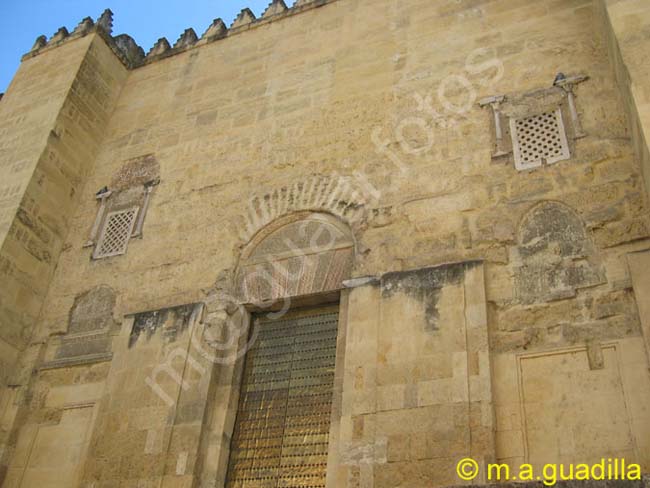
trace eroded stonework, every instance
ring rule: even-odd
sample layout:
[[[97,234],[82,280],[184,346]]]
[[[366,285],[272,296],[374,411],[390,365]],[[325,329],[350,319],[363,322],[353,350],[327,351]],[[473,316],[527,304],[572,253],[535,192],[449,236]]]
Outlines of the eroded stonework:
[[[547,302],[576,295],[578,289],[595,286],[605,282],[604,271],[595,263],[593,245],[578,215],[568,207],[554,202],[547,202],[534,207],[522,219],[518,237],[519,243],[512,261],[520,261],[521,265],[516,270],[515,282],[519,300],[523,303]]]
[[[636,0],[488,0],[474,3],[437,0],[273,0],[259,18],[247,8],[231,23],[207,19],[205,32],[187,28],[173,41],[161,38],[145,53],[128,34],[112,35],[112,11],[37,39],[0,102],[0,454],[0,485],[9,488],[222,487],[268,479],[287,486],[417,488],[459,485],[455,464],[462,458],[541,468],[547,463],[591,463],[619,457],[650,472],[650,251],[649,50],[650,6]],[[338,317],[323,331],[311,322],[319,307]],[[563,485],[641,488],[641,480]],[[489,483],[484,470],[474,483]]]

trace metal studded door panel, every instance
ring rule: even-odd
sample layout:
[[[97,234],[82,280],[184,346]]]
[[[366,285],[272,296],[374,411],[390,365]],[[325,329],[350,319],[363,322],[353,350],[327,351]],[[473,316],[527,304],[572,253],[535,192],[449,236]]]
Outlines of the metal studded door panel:
[[[260,320],[257,326],[257,337],[245,360],[241,394],[233,436],[226,488],[260,488],[325,487],[325,481],[338,321],[338,308],[330,308],[298,312],[287,315],[278,320]]]

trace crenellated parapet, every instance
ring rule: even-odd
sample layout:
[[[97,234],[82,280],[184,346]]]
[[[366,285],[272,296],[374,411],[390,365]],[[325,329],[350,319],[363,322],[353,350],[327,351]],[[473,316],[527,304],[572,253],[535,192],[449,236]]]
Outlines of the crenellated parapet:
[[[249,8],[243,9],[228,27],[220,17],[214,20],[199,38],[194,29],[189,28],[184,31],[173,45],[164,37],[159,39],[147,53],[128,34],[112,35],[113,25],[113,12],[107,8],[96,21],[87,16],[70,33],[66,27],[61,27],[50,39],[43,35],[37,38],[31,50],[23,56],[23,60],[33,57],[91,33],[96,33],[104,39],[126,67],[133,69],[146,64],[184,52],[188,50],[229,37],[266,24],[273,22],[337,1],[338,0],[296,0],[292,6],[288,7],[284,0],[272,0],[259,19]]]
[[[130,36],[123,34],[116,36],[112,36],[113,20],[113,14],[110,9],[106,9],[95,22],[89,17],[83,18],[71,33],[66,27],[59,28],[55,34],[48,40],[46,36],[42,35],[37,38],[31,50],[23,56],[23,60],[36,56],[44,52],[54,49],[63,44],[82,37],[94,32],[98,34],[105,39],[108,44],[125,66],[132,68],[139,66],[144,59],[144,52]]]

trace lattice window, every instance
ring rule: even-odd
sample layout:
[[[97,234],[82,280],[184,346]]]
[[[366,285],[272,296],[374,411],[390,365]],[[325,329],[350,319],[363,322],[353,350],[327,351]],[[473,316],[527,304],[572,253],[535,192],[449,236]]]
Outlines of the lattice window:
[[[556,110],[525,118],[515,119],[510,119],[510,129],[513,145],[515,167],[519,170],[523,170],[541,166],[545,162],[549,164],[570,158],[570,153],[560,108]]]
[[[109,212],[104,222],[104,225],[98,243],[93,256],[95,259],[124,254],[133,231],[138,211],[138,207]]]

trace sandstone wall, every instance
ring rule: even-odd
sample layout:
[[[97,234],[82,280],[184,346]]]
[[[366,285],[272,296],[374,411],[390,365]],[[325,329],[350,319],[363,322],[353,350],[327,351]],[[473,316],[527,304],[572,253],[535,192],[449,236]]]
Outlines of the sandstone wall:
[[[650,21],[650,8],[646,2],[626,0],[622,1],[608,1],[595,3],[599,11],[599,20],[607,41],[610,57],[621,91],[629,121],[633,143],[638,156],[641,160],[646,183],[646,188],[650,188],[650,176],[649,172],[650,156],[648,149],[649,131],[649,106],[647,85],[648,67],[644,54],[647,50],[650,42],[647,32]]]
[[[484,276],[482,264],[470,262],[411,272],[392,273],[384,276],[376,285],[352,289],[347,304],[347,325],[339,432],[330,439],[330,450],[337,454],[328,464],[330,486],[399,486],[452,485],[458,482],[452,467],[466,454],[482,463],[495,458],[491,373],[488,342]]]
[[[2,195],[2,227],[0,241],[3,245],[3,280],[9,285],[2,288],[2,334],[3,383],[7,381],[10,366],[16,359],[17,351],[22,350],[29,340],[33,324],[37,317],[47,288],[45,280],[39,283],[37,279],[38,272],[46,267],[43,240],[51,240],[50,232],[40,227],[30,231],[29,224],[33,227],[37,225],[25,209],[18,213],[21,200],[31,180],[31,176],[44,151],[51,131],[54,127],[64,100],[88,46],[85,42],[66,46],[67,63],[61,63],[58,53],[25,63],[18,71],[0,108],[3,123],[2,164],[4,171]],[[33,99],[39,99],[39,106],[33,106]]]
[[[6,415],[0,425],[0,445],[5,443],[10,432],[13,417],[30,376],[39,345],[29,346],[36,323],[70,225],[70,217],[76,208],[87,176],[90,172],[106,125],[127,72],[104,42],[93,36],[88,36],[32,59],[26,59],[12,82],[0,108],[3,127],[3,150],[0,158],[4,167],[2,221],[0,227],[2,287],[0,291],[0,349],[2,353],[0,368],[0,399]],[[22,352],[23,369],[15,367]]]
[[[218,363],[195,375],[196,365],[178,358],[175,365],[189,388],[168,385],[178,401],[170,408],[146,383],[146,375],[167,359],[169,351],[191,347],[192,326],[166,337],[163,325],[129,347],[134,314],[206,302],[205,316],[193,327],[217,327],[232,310],[211,301],[217,291],[230,292],[242,249],[267,224],[291,212],[322,211],[348,224],[356,242],[352,277],[373,277],[370,284],[343,291],[341,340],[337,360],[339,405],[333,418],[328,486],[413,487],[454,484],[454,459],[467,455],[510,462],[590,462],[604,455],[634,459],[650,471],[650,375],[641,319],[642,281],[631,277],[627,256],[650,248],[646,186],[643,179],[642,110],[635,126],[628,89],[614,69],[642,70],[641,58],[626,56],[628,43],[619,41],[622,58],[607,56],[618,28],[607,29],[602,4],[591,0],[497,0],[466,3],[424,0],[339,0],[272,22],[250,25],[232,36],[185,50],[122,74],[117,59],[100,63],[113,77],[110,101],[125,75],[122,89],[97,143],[93,169],[81,191],[33,341],[55,352],[75,330],[70,315],[82,295],[106,287],[116,294],[110,315],[117,323],[92,334],[111,337],[101,355],[71,364],[50,364],[57,352],[34,363],[41,366],[11,441],[10,486],[17,486],[26,474],[37,477],[51,468],[21,452],[22,443],[39,442],[42,425],[78,425],[76,460],[83,468],[63,472],[99,486],[125,485],[188,486],[222,480],[237,399],[238,366]],[[558,96],[559,88],[550,88],[558,72],[590,77],[573,89],[585,138],[570,130],[570,159],[529,171],[516,171],[511,156],[495,157],[493,113],[477,103],[483,97],[501,94],[533,104]],[[97,213],[96,191],[121,179],[130,163],[154,155],[160,182],[152,191],[143,231],[122,256],[91,260],[92,248],[84,248]],[[89,52],[112,56],[101,38],[94,39]],[[63,52],[63,46],[31,58],[30,64]],[[464,269],[457,278],[435,282],[450,269]],[[71,50],[92,42],[86,38],[65,44]],[[69,413],[81,399],[89,410]],[[415,286],[427,271],[434,279]],[[11,102],[13,87],[0,105]]]

